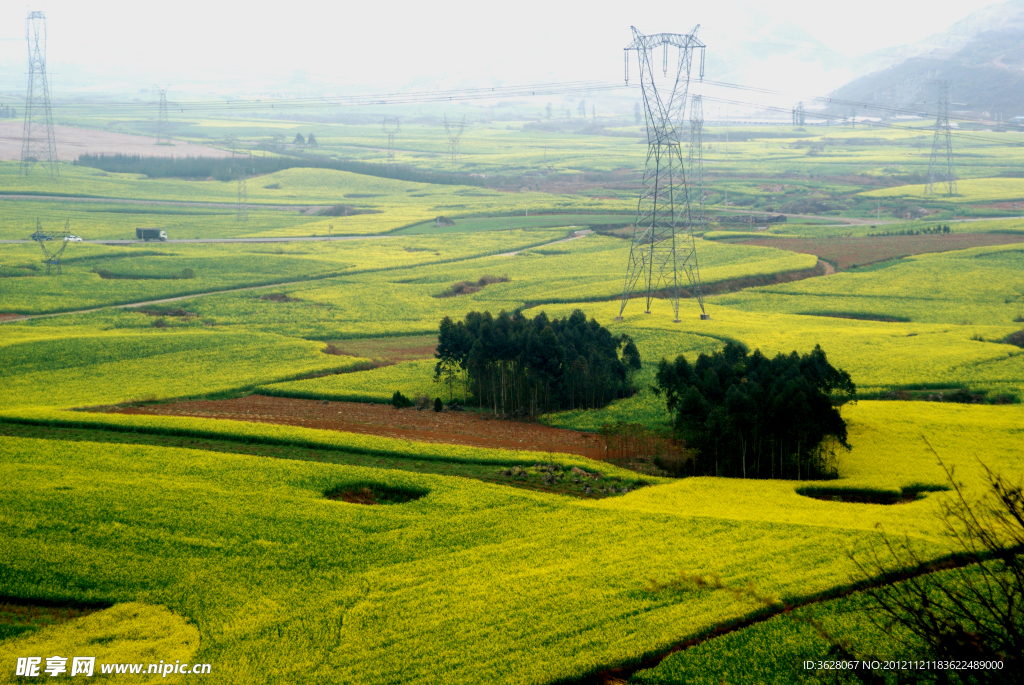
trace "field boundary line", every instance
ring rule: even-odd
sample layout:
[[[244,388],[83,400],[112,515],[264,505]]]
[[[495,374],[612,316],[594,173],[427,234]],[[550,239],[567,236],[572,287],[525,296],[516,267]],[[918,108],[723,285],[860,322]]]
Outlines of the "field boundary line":
[[[784,602],[779,605],[763,608],[736,620],[715,627],[679,642],[660,652],[639,658],[637,663],[611,667],[594,671],[583,677],[567,678],[550,681],[549,685],[609,685],[627,681],[639,671],[654,668],[671,655],[698,646],[703,643],[767,621],[777,616],[812,605],[843,598],[869,589],[883,587],[937,572],[966,567],[976,562],[967,555],[954,552],[937,558],[916,567],[879,576],[869,582],[837,587],[832,590],[799,598],[791,602]]]
[[[373,268],[331,273],[309,277],[305,279],[247,286],[211,291],[206,291],[167,298],[135,302],[110,304],[83,310],[70,310],[37,314],[20,315],[15,318],[0,319],[0,324],[71,314],[86,314],[113,308],[133,308],[179,301],[211,295],[245,291],[300,284],[316,281],[370,273],[377,273],[391,271],[400,271],[407,268],[416,268],[446,264],[450,264],[501,255],[501,253],[490,252],[462,257],[432,261],[398,267]],[[566,239],[552,240],[520,247],[519,251],[533,249],[560,242]],[[367,236],[372,237],[388,238],[391,236]]]

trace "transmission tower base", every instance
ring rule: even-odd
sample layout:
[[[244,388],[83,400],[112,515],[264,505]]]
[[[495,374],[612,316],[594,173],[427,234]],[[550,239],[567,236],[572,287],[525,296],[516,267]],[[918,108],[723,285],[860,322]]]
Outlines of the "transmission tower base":
[[[700,320],[710,320],[711,318],[709,314],[703,313],[701,314],[700,315]]]
[[[623,317],[622,316],[618,316],[614,318],[614,321],[623,321]]]

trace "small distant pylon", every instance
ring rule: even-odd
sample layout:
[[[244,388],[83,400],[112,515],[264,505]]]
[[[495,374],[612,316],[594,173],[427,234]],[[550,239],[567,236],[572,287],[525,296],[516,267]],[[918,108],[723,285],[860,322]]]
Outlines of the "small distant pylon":
[[[792,126],[805,126],[805,112],[803,102],[801,101],[792,109]]]
[[[400,131],[400,122],[398,118],[392,120],[388,118],[384,118],[382,124],[382,129],[386,134],[388,138],[387,157],[387,162],[389,169],[395,164],[395,154],[394,143],[396,134]]]
[[[160,96],[157,131],[157,145],[170,145],[169,126],[167,106],[167,92],[168,88],[158,88]]]
[[[705,211],[705,200],[706,194],[704,182],[703,149],[703,126],[704,120],[701,94],[691,96],[690,113],[690,143],[688,159],[688,169],[690,184],[696,192],[698,200],[695,213],[691,203],[691,224],[703,231],[706,222]],[[695,283],[698,299],[703,299],[700,292],[700,284],[699,280]],[[694,258],[694,264],[696,269],[696,252]]]
[[[40,246],[44,256],[44,261],[46,265],[46,273],[48,276],[53,274],[62,275],[62,256],[70,241],[71,234],[69,229],[70,219],[66,220],[63,234],[60,238],[48,235],[43,233],[40,220],[37,218],[35,233],[32,235],[32,239],[36,240]],[[52,250],[47,247],[47,242],[61,240],[60,247]]]
[[[237,188],[237,207],[236,222],[248,221],[247,184],[247,168],[245,162],[238,165]]]
[[[45,13],[41,11],[33,11],[28,14],[26,22],[26,35],[28,46],[28,83],[26,99],[21,160],[19,176],[28,176],[32,163],[41,161],[48,164],[51,180],[60,176],[57,166],[57,156],[46,67],[46,22]]]
[[[464,130],[465,124],[465,117],[459,122],[449,122],[446,115],[444,118],[444,125],[449,143],[449,163],[453,168],[461,158],[460,140]]]
[[[937,179],[947,186],[947,195],[952,196],[957,195],[956,175],[952,147],[952,133],[949,121],[949,81],[938,81],[937,85],[938,89],[938,101],[937,116],[928,173],[927,194],[933,194],[933,185]],[[944,138],[945,150],[945,173],[940,176],[940,157]]]

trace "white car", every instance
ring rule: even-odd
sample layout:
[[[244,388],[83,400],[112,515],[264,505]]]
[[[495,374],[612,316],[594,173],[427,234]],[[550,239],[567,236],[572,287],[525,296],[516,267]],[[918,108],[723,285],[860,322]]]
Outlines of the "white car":
[[[83,239],[81,237],[73,235],[69,235],[64,237],[64,241],[67,242],[82,242]]]

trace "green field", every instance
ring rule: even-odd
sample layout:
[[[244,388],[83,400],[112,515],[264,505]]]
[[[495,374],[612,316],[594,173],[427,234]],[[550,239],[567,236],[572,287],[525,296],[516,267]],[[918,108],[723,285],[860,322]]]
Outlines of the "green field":
[[[424,183],[334,170],[295,168],[248,179],[249,220],[237,221],[236,183],[118,174],[63,164],[59,182],[0,162],[0,240],[24,240],[35,228],[68,229],[88,240],[131,239],[136,226],[160,226],[175,238],[319,237],[319,241],[68,245],[60,276],[47,274],[38,244],[0,242],[0,682],[8,682],[18,656],[95,653],[98,660],[211,663],[211,683],[568,683],[619,667],[635,683],[800,682],[797,663],[827,654],[828,644],[806,624],[783,615],[661,658],[671,647],[767,614],[756,595],[805,606],[799,611],[894,655],[894,642],[855,617],[861,595],[821,602],[853,588],[856,564],[890,536],[907,536],[928,560],[946,559],[955,547],[934,513],[951,495],[936,452],[973,499],[985,490],[984,464],[1014,480],[1020,477],[1024,390],[1022,243],[916,255],[826,275],[816,256],[732,241],[744,237],[842,238],[951,226],[954,233],[1021,233],[1024,221],[991,204],[1015,200],[1023,182],[1005,177],[1023,162],[1019,133],[971,133],[957,198],[921,194],[930,130],[730,126],[730,141],[708,126],[708,232],[696,242],[708,321],[687,291],[674,324],[669,300],[629,300],[618,322],[629,241],[617,230],[633,222],[643,153],[640,128],[617,123],[581,132],[525,119],[468,128],[457,165],[448,168],[443,129],[404,122],[395,157],[404,170],[454,173],[453,182]],[[600,408],[542,415],[546,426],[592,432],[618,421],[669,434],[672,416],[651,387],[659,360],[715,352],[731,341],[770,355],[821,348],[856,382],[861,399],[842,408],[852,449],[839,452],[837,480],[807,481],[651,476],[572,454],[399,439],[255,421],[113,413],[110,406],[261,394],[315,401],[388,403],[394,394],[444,396],[428,352],[389,362],[372,341],[431,341],[441,319],[486,310],[564,317],[576,310],[635,342],[642,360],[636,394]],[[313,130],[323,156],[379,164],[383,156],[379,126],[238,117],[171,121],[181,138],[262,153]],[[146,134],[150,121],[113,118],[72,123]],[[336,497],[366,489],[391,498],[374,507]],[[906,500],[894,506],[841,501],[845,492]],[[600,497],[570,479],[575,469],[599,475]],[[722,588],[680,585],[681,575],[720,578]],[[450,296],[454,284],[493,281],[469,294]],[[342,217],[315,214],[336,204],[361,212]],[[756,231],[766,214],[799,214]],[[937,401],[956,391],[973,403]],[[455,226],[436,228],[437,216],[452,217]]]

